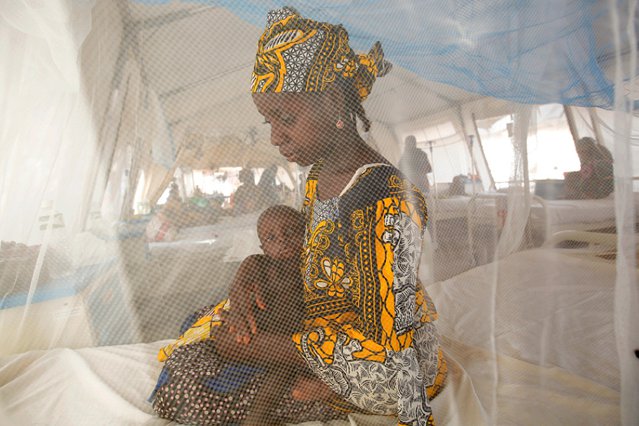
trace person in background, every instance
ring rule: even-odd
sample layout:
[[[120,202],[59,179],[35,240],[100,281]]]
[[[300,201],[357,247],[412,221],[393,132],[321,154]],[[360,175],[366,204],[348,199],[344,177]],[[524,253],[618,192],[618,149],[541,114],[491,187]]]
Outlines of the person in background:
[[[347,32],[342,26],[303,18],[293,8],[285,7],[268,13],[267,28],[259,40],[252,82],[253,102],[271,128],[271,142],[287,160],[303,167],[311,166],[306,182],[303,208],[306,224],[303,264],[305,315],[302,329],[286,339],[253,332],[246,317],[234,317],[231,322],[239,343],[231,347],[220,345],[219,350],[239,358],[246,348],[262,347],[265,360],[277,349],[279,363],[296,363],[302,358],[313,372],[332,392],[318,386],[317,381],[299,380],[292,391],[301,399],[325,399],[344,410],[396,416],[401,425],[426,426],[434,423],[430,402],[444,387],[447,367],[435,325],[437,314],[417,275],[427,218],[426,203],[422,192],[385,158],[369,146],[358,133],[357,120],[361,121],[365,132],[371,125],[362,105],[376,80],[391,70],[378,41],[367,55],[356,55],[349,46]],[[237,303],[254,306],[256,288],[237,297]]]
[[[415,136],[411,135],[405,138],[405,148],[399,163],[399,168],[413,184],[414,184],[424,193],[428,193],[429,189],[428,173],[432,172],[432,168],[429,160],[427,154],[416,146],[416,140]]]
[[[233,214],[236,216],[250,213],[256,211],[259,207],[260,190],[255,183],[255,179],[253,171],[244,167],[239,173],[239,179],[241,184],[233,195]]]
[[[580,170],[576,172],[568,172],[564,174],[565,178],[565,195],[566,199],[596,199],[605,198],[613,192],[614,188],[614,179],[613,160],[612,155],[609,150],[602,145],[598,144],[593,138],[585,137],[578,140],[576,144],[576,149],[580,162]]]
[[[169,194],[165,203],[153,216],[146,227],[146,232],[147,240],[151,242],[169,242],[175,239],[181,227],[184,226],[185,219],[185,215],[183,207],[182,199],[179,194],[179,189],[176,183],[172,182],[170,186]]]
[[[450,197],[455,196],[467,196],[465,188],[467,180],[468,180],[467,176],[463,175],[456,175],[453,179],[448,191],[447,195]]]
[[[277,204],[279,201],[279,188],[276,181],[277,170],[278,168],[275,163],[264,170],[257,186],[260,193],[260,207],[265,208]]]

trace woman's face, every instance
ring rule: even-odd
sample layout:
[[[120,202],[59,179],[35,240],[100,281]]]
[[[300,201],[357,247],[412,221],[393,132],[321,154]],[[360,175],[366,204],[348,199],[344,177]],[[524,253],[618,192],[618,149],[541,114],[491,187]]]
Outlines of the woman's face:
[[[258,110],[265,117],[265,122],[271,126],[271,143],[279,149],[280,154],[290,162],[294,162],[302,166],[308,166],[323,158],[330,149],[334,139],[332,135],[334,125],[333,115],[328,107],[328,97],[321,93],[253,93],[253,100]]]

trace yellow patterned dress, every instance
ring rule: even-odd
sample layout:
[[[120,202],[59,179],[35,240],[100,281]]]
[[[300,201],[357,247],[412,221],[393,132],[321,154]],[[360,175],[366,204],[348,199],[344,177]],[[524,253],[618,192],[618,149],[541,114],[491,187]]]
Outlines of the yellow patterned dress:
[[[401,425],[434,425],[430,402],[444,386],[446,368],[434,322],[437,314],[417,276],[423,234],[427,220],[426,205],[422,194],[391,165],[373,164],[361,168],[340,196],[324,200],[317,198],[317,178],[321,164],[312,167],[307,180],[304,207],[307,223],[303,270],[305,281],[304,295],[306,310],[305,330],[294,335],[293,339],[298,349],[318,377],[345,399],[366,412],[398,416]]]

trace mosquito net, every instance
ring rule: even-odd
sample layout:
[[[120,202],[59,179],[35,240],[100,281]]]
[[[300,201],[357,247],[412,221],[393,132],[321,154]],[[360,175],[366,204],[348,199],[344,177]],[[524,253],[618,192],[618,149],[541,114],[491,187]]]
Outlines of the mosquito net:
[[[0,419],[7,424],[306,424],[635,424],[639,418],[639,295],[636,251],[639,196],[637,45],[637,2],[633,0],[348,1],[102,0],[5,1],[0,6],[0,135]]]

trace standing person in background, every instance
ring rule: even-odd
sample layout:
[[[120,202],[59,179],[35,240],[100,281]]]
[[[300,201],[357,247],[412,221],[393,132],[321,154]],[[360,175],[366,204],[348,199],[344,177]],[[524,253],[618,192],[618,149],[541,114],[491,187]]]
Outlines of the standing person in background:
[[[428,193],[429,189],[428,173],[432,172],[432,168],[430,162],[426,153],[420,149],[416,147],[416,140],[415,136],[411,135],[405,138],[405,148],[399,163],[399,168],[413,184],[414,184],[424,193]]]
[[[302,329],[292,335],[288,342],[252,332],[249,320],[234,316],[231,326],[236,331],[238,343],[250,340],[253,347],[265,346],[263,354],[274,354],[268,347],[278,344],[278,362],[295,362],[302,357],[311,369],[339,398],[335,397],[312,381],[299,379],[292,394],[300,399],[326,398],[346,410],[396,416],[402,425],[434,425],[430,402],[443,388],[447,369],[435,327],[436,311],[418,278],[418,268],[427,217],[425,200],[420,190],[360,137],[357,128],[357,118],[369,130],[371,124],[362,106],[377,77],[384,76],[392,66],[384,60],[380,42],[366,55],[357,55],[349,48],[347,31],[341,26],[305,19],[293,9],[286,7],[269,12],[265,31],[259,40],[252,85],[254,103],[271,127],[271,141],[286,159],[303,167],[312,166],[306,182],[303,209],[306,221],[306,236],[303,257],[305,316]],[[242,307],[255,305],[254,289],[235,299]],[[232,356],[244,350],[242,343],[220,349]]]

